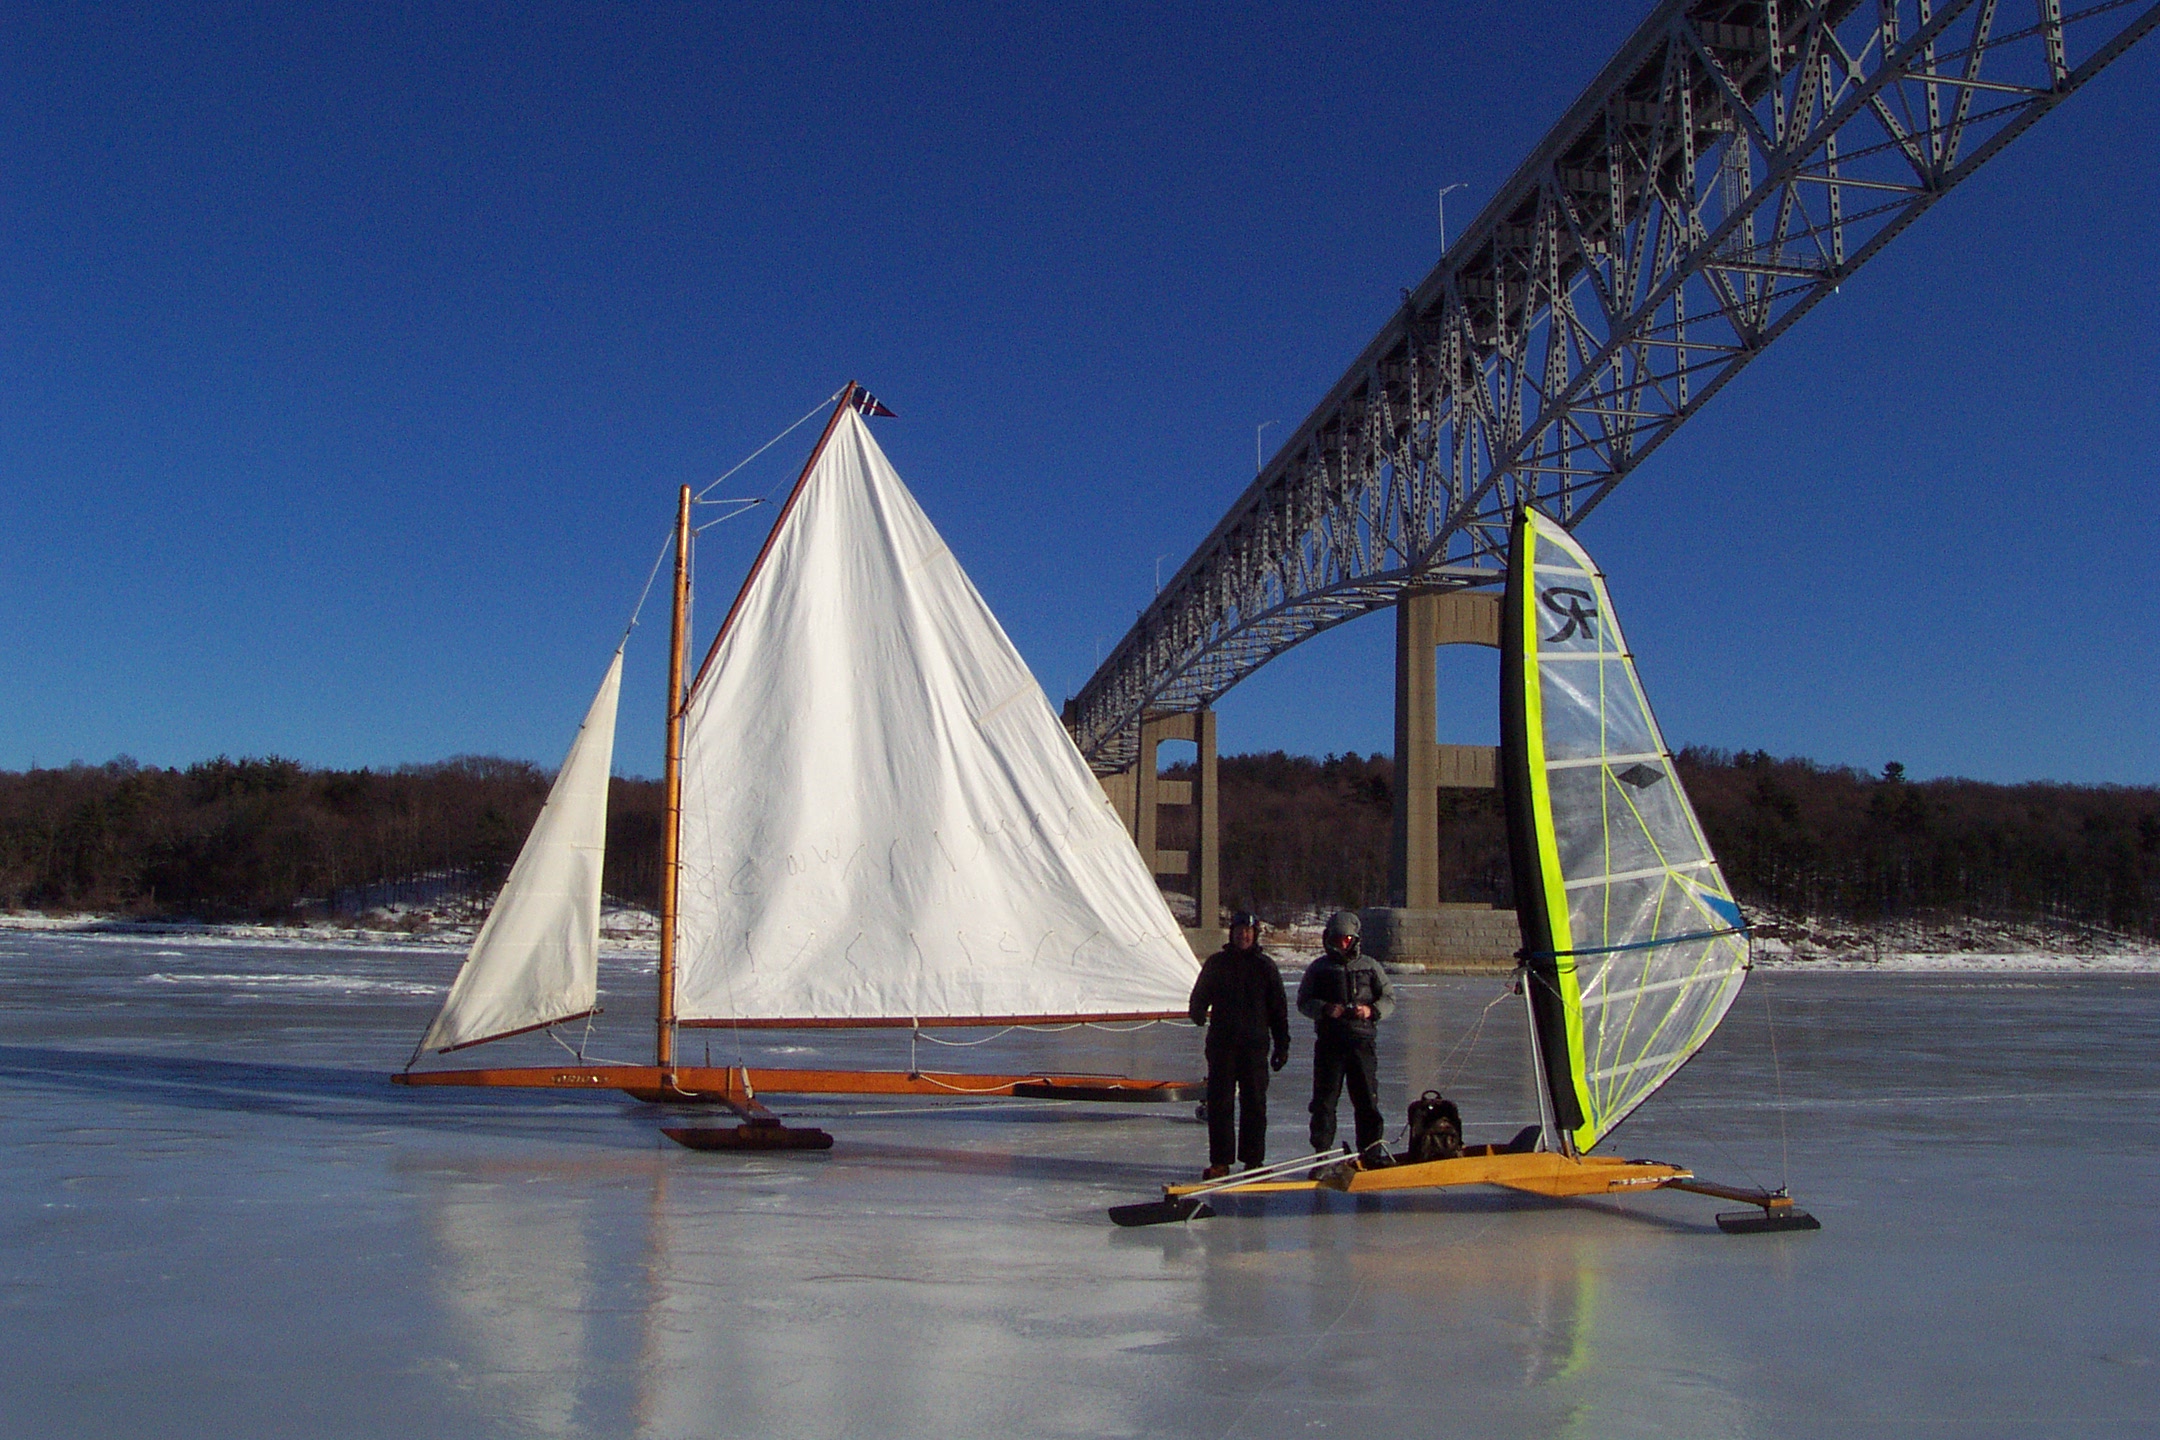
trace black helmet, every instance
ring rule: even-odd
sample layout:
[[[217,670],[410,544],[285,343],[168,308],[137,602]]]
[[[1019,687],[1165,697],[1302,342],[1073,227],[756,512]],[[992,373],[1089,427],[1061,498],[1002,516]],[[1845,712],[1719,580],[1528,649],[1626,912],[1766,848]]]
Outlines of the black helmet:
[[[1329,943],[1344,937],[1355,939],[1361,937],[1361,917],[1356,911],[1338,910],[1330,916],[1325,929],[1325,938]]]
[[[1241,927],[1251,928],[1257,937],[1259,929],[1259,921],[1257,916],[1249,911],[1241,910],[1234,913],[1230,918],[1228,927],[1232,932]]]

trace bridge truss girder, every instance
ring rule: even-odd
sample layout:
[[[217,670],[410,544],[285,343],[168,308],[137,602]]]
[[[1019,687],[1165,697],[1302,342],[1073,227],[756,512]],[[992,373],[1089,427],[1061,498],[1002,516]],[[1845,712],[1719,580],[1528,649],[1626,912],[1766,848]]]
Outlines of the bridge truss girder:
[[[2062,0],[2029,0],[2016,24],[1999,0],[1664,0],[1285,444],[1066,708],[1080,748],[1099,772],[1131,764],[1143,715],[1199,708],[1302,639],[1392,603],[1406,590],[1496,584],[1513,509],[1533,502],[1572,528],[1752,359],[1960,181],[2160,23],[2160,2],[2105,0],[2065,12]]]

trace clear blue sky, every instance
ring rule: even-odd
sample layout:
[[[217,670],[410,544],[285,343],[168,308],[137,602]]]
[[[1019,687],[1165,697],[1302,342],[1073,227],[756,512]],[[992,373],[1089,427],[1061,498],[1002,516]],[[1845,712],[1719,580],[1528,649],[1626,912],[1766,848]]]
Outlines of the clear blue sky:
[[[0,27],[0,769],[129,755],[160,765],[272,751],[318,765],[391,765],[479,751],[558,762],[669,525],[674,487],[717,475],[852,375],[902,413],[879,436],[1052,695],[1067,696],[1250,478],[1256,424],[1301,419],[1435,258],[1434,191],[1451,181],[1450,221],[1470,218],[1648,7],[1443,2],[1395,7],[1031,6],[12,6]],[[1586,524],[1672,740],[1985,778],[2160,782],[2160,606],[2155,606],[2160,274],[2160,42],[2146,42],[1954,193],[1735,382]],[[1307,644],[1224,699],[1224,749],[1373,750],[1389,747],[1392,624],[1380,615]],[[633,640],[618,768],[657,772],[662,612]],[[707,537],[699,614],[709,634],[763,530],[755,513]],[[1450,657],[1445,739],[1491,739],[1490,657]],[[793,475],[808,429],[726,487],[755,495]]]

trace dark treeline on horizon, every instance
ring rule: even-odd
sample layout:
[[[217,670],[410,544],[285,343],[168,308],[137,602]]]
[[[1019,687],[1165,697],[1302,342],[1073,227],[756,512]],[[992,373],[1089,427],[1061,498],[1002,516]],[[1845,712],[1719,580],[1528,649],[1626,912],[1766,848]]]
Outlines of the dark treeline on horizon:
[[[2045,923],[2160,936],[2160,787],[2086,786],[2039,782],[2006,786],[1959,779],[1909,781],[1895,762],[1878,774],[1766,754],[1687,748],[1675,758],[1708,838],[1742,903],[1835,921],[1966,920]],[[1279,753],[1225,756],[1220,760],[1223,890],[1226,906],[1248,903],[1272,920],[1302,909],[1386,904],[1393,765],[1389,756],[1294,757]],[[1513,906],[1504,816],[1498,791],[1452,791],[1441,800],[1441,899]],[[1190,830],[1173,828],[1165,811],[1164,845],[1190,844]]]
[[[477,756],[381,771],[314,770],[281,758],[211,760],[182,770],[141,767],[124,757],[104,765],[0,773],[0,907],[242,919],[281,919],[438,895],[488,897],[500,883],[545,798],[551,776],[529,763]],[[1966,919],[2088,926],[2142,936],[2160,936],[2160,788],[1907,779],[1894,763],[1878,774],[1755,753],[1686,749],[1678,763],[1709,838],[1742,901],[1827,920]],[[1386,756],[1298,757],[1277,753],[1225,756],[1220,760],[1224,903],[1249,903],[1274,920],[1299,910],[1386,903],[1393,764]],[[1442,796],[1442,899],[1512,905],[1504,821],[1495,791]],[[612,781],[606,887],[612,897],[650,906],[657,895],[662,802],[658,780]],[[1161,845],[1190,844],[1190,811],[1165,810]]]
[[[283,758],[216,759],[181,770],[143,767],[124,757],[104,765],[0,773],[0,906],[178,915],[212,919],[291,919],[308,910],[357,910],[389,899],[486,898],[499,886],[547,796],[551,774],[527,762],[476,756],[380,771],[314,770]],[[657,892],[661,801],[659,781],[612,781],[606,889],[648,903]]]

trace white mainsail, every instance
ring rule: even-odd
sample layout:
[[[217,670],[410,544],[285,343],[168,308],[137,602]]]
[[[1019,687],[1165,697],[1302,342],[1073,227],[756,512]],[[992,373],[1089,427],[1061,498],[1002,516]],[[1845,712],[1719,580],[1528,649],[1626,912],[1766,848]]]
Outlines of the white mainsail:
[[[853,409],[842,414],[790,502],[688,702],[684,735],[677,1017],[690,1022],[875,1024],[1161,1015],[1183,1012],[1198,965],[1132,842],[1017,651]]]
[[[618,648],[535,824],[422,1046],[451,1050],[591,1012],[597,1000],[597,954],[607,802],[622,661]]]

